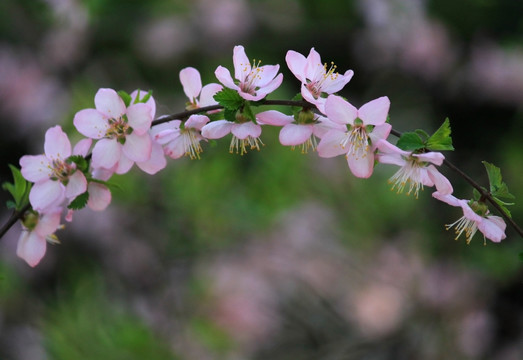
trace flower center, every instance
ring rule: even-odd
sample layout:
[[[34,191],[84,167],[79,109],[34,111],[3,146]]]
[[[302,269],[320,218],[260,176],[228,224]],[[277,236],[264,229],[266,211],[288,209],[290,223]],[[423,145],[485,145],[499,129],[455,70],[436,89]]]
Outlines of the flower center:
[[[445,225],[447,230],[455,226],[455,231],[456,235],[455,240],[457,240],[461,236],[464,231],[466,238],[467,245],[469,244],[472,238],[478,230],[477,223],[476,221],[466,218],[468,217],[463,216],[454,223]]]
[[[233,135],[230,146],[229,151],[231,153],[235,152],[243,156],[247,151],[247,147],[250,147],[251,150],[255,149],[260,150],[260,144],[264,145],[260,138],[258,137],[247,136],[245,139],[240,139]]]
[[[180,136],[182,136],[183,142],[183,146],[185,150],[185,155],[190,157],[191,160],[200,159],[200,154],[203,150],[200,144],[200,138],[198,132],[191,128],[184,128],[180,130]]]
[[[50,179],[55,181],[59,181],[65,184],[69,180],[69,176],[76,170],[75,166],[73,164],[69,164],[58,157],[57,159],[53,159],[51,164],[49,167],[52,173]]]
[[[118,119],[112,118],[108,120],[109,128],[107,129],[105,137],[111,139],[115,138],[121,143],[125,142],[125,137],[132,133],[133,129],[129,126],[127,117],[128,116],[124,115]]]
[[[318,67],[311,81],[307,83],[306,87],[311,93],[315,99],[321,97],[324,84],[327,79],[329,79],[332,81],[336,80],[339,75],[336,71],[337,67],[332,61],[330,67],[331,68],[327,69],[327,63],[324,63],[322,67],[321,64],[317,64]]]
[[[417,200],[419,193],[419,189],[423,190],[423,183],[420,181],[422,180],[421,167],[423,167],[423,164],[419,162],[417,158],[413,157],[409,157],[407,160],[407,164],[402,167],[389,179],[389,183],[393,184],[391,190],[397,189],[398,194],[402,193],[407,183],[409,183],[409,189],[406,195],[410,195],[413,191]]]
[[[347,156],[353,156],[357,159],[366,157],[369,150],[369,142],[365,127],[363,126],[354,126],[347,134],[345,138],[340,144],[342,148],[348,147],[347,152]]]
[[[247,73],[243,81],[238,85],[242,91],[251,95],[256,95],[256,90],[260,89],[256,85],[259,80],[261,80],[261,75],[260,75],[263,71],[263,67],[260,67],[261,61],[253,59],[252,67],[250,64],[245,65],[241,63],[241,66],[245,66],[242,73]],[[249,70],[250,67],[250,72]]]

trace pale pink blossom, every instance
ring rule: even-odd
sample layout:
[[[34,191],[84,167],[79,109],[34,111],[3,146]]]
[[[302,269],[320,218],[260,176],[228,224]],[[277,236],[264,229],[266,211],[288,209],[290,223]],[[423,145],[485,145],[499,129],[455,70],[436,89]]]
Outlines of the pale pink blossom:
[[[220,84],[212,83],[206,85],[202,87],[201,76],[197,69],[190,67],[188,67],[181,70],[179,76],[184,92],[189,99],[189,102],[187,103],[186,110],[191,110],[218,104],[212,97],[223,88]]]
[[[348,130],[342,131],[335,129],[328,131],[322,138],[317,148],[319,156],[326,158],[333,157],[338,155],[345,154],[351,171],[355,176],[362,178],[367,178],[371,176],[373,172],[376,146],[379,140],[386,139],[391,130],[391,125],[386,122],[390,104],[388,97],[381,97],[365,104],[359,110],[339,96],[334,95],[330,95],[325,104],[325,112],[328,118],[332,121],[346,126]]]
[[[262,131],[261,126],[251,121],[247,121],[240,123],[231,122],[226,120],[217,120],[219,121],[214,121],[207,124],[202,128],[202,137],[209,139],[218,139],[223,137],[230,133],[233,134],[229,149],[230,153],[236,152],[243,156],[249,149],[247,148],[260,150],[260,145],[264,145],[259,137]]]
[[[415,153],[403,150],[383,139],[378,142],[377,147],[379,151],[377,158],[380,163],[393,164],[401,167],[388,181],[393,185],[391,190],[397,189],[397,193],[402,193],[408,182],[409,186],[407,195],[410,195],[413,191],[416,198],[418,198],[419,190],[426,186],[430,187],[435,186],[438,192],[442,194],[449,194],[453,192],[452,186],[446,177],[441,174],[434,165],[440,166],[443,163],[444,155],[438,152]]]
[[[494,242],[499,242],[506,238],[505,231],[506,225],[502,217],[490,215],[486,204],[470,200],[459,199],[450,194],[442,194],[438,192],[433,192],[433,197],[450,205],[462,208],[464,215],[454,223],[446,225],[447,230],[455,226],[456,240],[464,233],[468,245],[478,229],[484,236],[484,244],[486,244],[485,237]]]
[[[336,128],[341,131],[345,128],[343,125],[335,123],[320,115],[316,115],[311,112],[296,120],[293,116],[284,114],[274,110],[269,110],[256,114],[256,119],[259,124],[263,124],[277,126],[282,126],[279,136],[280,143],[285,146],[291,146],[293,150],[297,146],[301,145],[301,153],[307,153],[310,147],[315,152],[317,145],[317,137],[319,138],[331,129]]]
[[[34,183],[29,195],[29,198],[32,208],[39,212],[45,212],[50,209],[60,206],[65,199],[72,200],[77,196],[85,192],[87,188],[87,181],[83,173],[77,169],[75,164],[66,160],[72,155],[71,145],[67,136],[62,130],[60,126],[56,126],[46,130],[44,148],[45,153],[42,155],[25,155],[20,160],[21,172],[25,179]],[[85,147],[89,148],[90,145],[88,141],[79,142],[79,148]]]
[[[228,69],[220,66],[216,69],[215,74],[219,81],[228,88],[238,91],[239,95],[243,98],[250,101],[257,101],[262,99],[281,85],[283,79],[283,75],[278,73],[279,69],[279,65],[268,65],[260,66],[261,62],[254,59],[252,65],[247,57],[243,46],[234,46],[233,59],[236,82],[232,77]]]
[[[200,158],[200,154],[203,150],[199,142],[204,139],[201,134],[202,127],[209,122],[209,117],[202,115],[192,115],[184,124],[179,120],[175,120],[155,126],[152,130],[154,140],[160,144],[164,145],[164,152],[173,159],[177,159],[185,155],[190,157],[192,159]]]
[[[17,250],[17,256],[23,259],[32,267],[36,266],[44,256],[46,251],[46,242],[48,241],[54,243],[59,242],[54,234],[55,232],[60,226],[60,219],[62,208],[56,207],[43,214],[36,214],[32,212],[27,215],[22,226],[22,231],[18,241]]]
[[[332,63],[328,68],[327,63],[322,63],[319,53],[312,47],[306,59],[302,54],[292,50],[287,51],[286,60],[287,64],[292,73],[301,81],[301,93],[303,98],[307,101],[317,106],[320,111],[324,113],[324,107],[327,95],[335,93],[341,90],[351,79],[354,73],[352,70],[347,70],[342,76],[336,71],[337,67]]]
[[[91,164],[93,168],[100,168],[110,169],[119,174],[123,174],[130,170],[134,162],[144,162],[150,159],[152,148],[152,142],[148,132],[153,118],[151,115],[152,111],[150,105],[142,103],[131,103],[127,108],[124,102],[113,89],[100,89],[95,96],[95,109],[85,109],[78,112],[74,118],[74,124],[78,131],[87,137],[98,140],[93,149]]]

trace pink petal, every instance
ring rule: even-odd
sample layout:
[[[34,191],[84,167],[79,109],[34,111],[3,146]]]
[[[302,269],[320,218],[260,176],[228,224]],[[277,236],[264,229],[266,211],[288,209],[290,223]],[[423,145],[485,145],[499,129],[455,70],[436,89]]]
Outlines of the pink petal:
[[[46,156],[51,159],[60,159],[64,160],[71,155],[71,144],[66,134],[62,130],[60,126],[55,126],[49,129],[48,129],[45,135],[45,139],[44,148]]]
[[[49,159],[44,155],[25,155],[20,159],[19,164],[20,162],[22,176],[27,180],[31,182],[38,182],[45,179],[49,179],[52,174],[51,165]]]
[[[333,129],[335,129],[344,132],[346,131],[346,126],[332,121],[327,118],[322,116],[318,116],[317,121],[318,119],[319,123],[315,124],[313,128],[313,132],[315,136],[321,138],[329,131]]]
[[[149,160],[151,155],[152,147],[152,142],[149,134],[140,135],[133,133],[125,137],[126,139],[125,143],[122,147],[123,153],[130,159],[136,162],[140,162]]]
[[[52,234],[56,231],[60,224],[60,219],[63,208],[57,207],[42,215],[37,224],[34,230],[38,235],[44,237],[48,235]]]
[[[143,171],[147,173],[152,175],[165,168],[167,163],[164,154],[163,147],[159,143],[153,142],[152,147],[151,156],[149,160],[145,162],[136,162],[137,166]]]
[[[89,196],[88,205],[92,210],[97,211],[101,211],[105,210],[111,201],[112,197],[110,190],[105,186],[101,184],[97,183],[91,182],[88,188],[89,192]]]
[[[135,162],[127,157],[123,151],[122,151],[121,155],[114,169],[114,172],[121,175],[126,173],[131,169]]]
[[[425,162],[429,162],[439,166],[443,163],[444,158],[445,158],[443,154],[438,152],[429,152],[427,153],[417,154],[413,154],[413,156],[415,156]]]
[[[354,74],[353,70],[347,70],[343,76],[339,74],[332,79],[329,75],[323,84],[322,88],[322,92],[330,94],[335,93],[339,91],[350,81]]]
[[[279,136],[280,143],[285,146],[293,146],[297,145],[302,144],[306,141],[311,137],[312,133],[313,125],[308,125],[286,124],[281,130]]]
[[[239,45],[234,47],[233,52],[233,61],[235,72],[235,78],[243,82],[246,75],[250,73],[251,67],[250,62],[246,54],[243,46]],[[228,86],[225,83],[223,84]]]
[[[324,73],[323,63],[321,62],[321,58],[319,53],[313,48],[311,48],[306,60],[307,60],[305,68],[305,75],[307,79],[312,80],[319,80],[315,78],[317,78],[318,72]]]
[[[191,115],[187,121],[186,120],[185,127],[188,128],[193,128],[197,130],[201,130],[203,127],[205,125],[210,121],[208,117],[204,115]]]
[[[40,212],[44,212],[52,207],[59,206],[63,201],[65,197],[65,187],[58,181],[47,180],[39,183],[35,183],[32,188],[29,195],[29,199],[32,206],[36,211]]]
[[[499,242],[506,238],[505,232],[506,226],[505,222],[501,217],[497,216],[488,216],[482,219],[484,220],[478,224],[478,228],[486,237],[494,242]]]
[[[440,193],[436,191],[431,195],[435,198],[452,206],[459,207],[463,206],[462,205],[462,201],[466,203],[466,200],[462,200],[458,199],[452,195],[448,194]]]
[[[215,70],[215,75],[220,82],[228,88],[236,90],[239,90],[239,88],[234,82],[234,81],[231,76],[229,70],[221,66],[217,66],[219,67]]]
[[[218,92],[222,90],[224,88],[220,85],[215,83],[211,83],[204,86],[201,91],[199,103],[200,107],[204,107],[218,104],[219,103],[213,99],[214,95]]]
[[[256,138],[260,136],[262,131],[261,126],[250,121],[245,123],[239,124],[233,124],[231,130],[234,136],[235,136],[239,139],[245,139],[248,137]]]
[[[410,156],[410,152],[405,151],[383,139],[377,141],[376,146],[379,150],[378,159],[380,163],[399,165],[400,167],[405,165],[406,161],[404,157]]]
[[[306,59],[303,55],[293,50],[289,50],[286,55],[285,59],[288,67],[295,77],[299,79],[302,83],[306,83],[305,73]]]
[[[327,99],[325,105],[325,113],[330,120],[342,124],[349,124],[353,125],[355,120],[358,115],[358,110],[352,105],[339,96],[334,95],[330,95]]]
[[[288,124],[294,121],[293,116],[287,115],[275,110],[269,110],[256,114],[256,119],[259,124],[264,124],[276,126],[283,126]]]
[[[217,120],[219,121],[214,121],[207,124],[203,127],[201,132],[203,137],[209,139],[218,139],[223,137],[230,133],[233,123],[225,120]]]
[[[116,139],[100,139],[95,145],[92,152],[92,163],[93,168],[97,168],[101,167],[106,169],[110,169],[114,167],[118,161],[121,155],[121,146]]]
[[[149,106],[150,110],[150,115],[151,119],[154,119],[156,111],[156,104],[153,96],[149,96],[151,97],[145,102],[145,105]],[[139,90],[134,90],[130,95],[132,100],[130,104],[134,104],[135,99],[139,96],[141,100],[142,99],[146,96],[148,92],[143,91]]]
[[[34,232],[30,232],[26,230],[23,230],[18,242],[16,254],[25,261],[32,267],[36,266],[41,260],[45,254],[46,250],[46,242],[45,238],[38,235]]]
[[[365,125],[380,125],[385,123],[387,119],[388,112],[390,107],[390,100],[385,96],[371,101],[363,105],[358,111],[359,118],[363,121]]]
[[[438,193],[443,194],[450,194],[453,192],[453,188],[449,180],[444,176],[432,165],[431,165],[427,167],[427,169],[428,175],[434,184],[436,188]]]
[[[181,70],[179,74],[180,81],[183,87],[184,92],[191,102],[193,102],[199,96],[202,89],[202,85],[200,73],[199,74],[198,70],[192,67],[188,67]]]
[[[279,70],[279,65],[267,65],[259,67],[260,71],[258,74],[260,76],[256,82],[257,86],[261,88],[268,86],[268,84],[272,82],[275,78]],[[283,78],[283,74],[281,74],[282,79]],[[281,80],[278,85],[281,84]]]
[[[84,175],[81,171],[76,171],[73,175],[69,177],[69,181],[66,187],[66,192],[65,194],[67,198],[72,200],[77,196],[83,193],[87,190],[87,181]]]
[[[110,118],[117,119],[124,115],[126,111],[126,107],[123,101],[116,92],[112,89],[103,88],[99,89],[95,96],[95,105],[96,109],[103,114],[106,118]]]
[[[365,156],[361,156],[357,157],[353,155],[348,155],[347,159],[349,167],[354,176],[361,178],[368,178],[372,175],[374,166],[374,156],[373,152],[369,149],[369,150]]]
[[[133,133],[140,135],[147,133],[151,126],[152,119],[151,114],[151,110],[149,106],[143,103],[140,103],[129,106],[127,109],[127,115],[129,124],[133,129]]]
[[[283,80],[283,74],[279,74],[276,78],[263,87],[257,90],[255,96],[252,96],[248,94],[245,95],[247,96],[241,96],[247,100],[256,101],[263,99],[266,95],[272,92],[280,86]]]
[[[80,140],[73,149],[73,155],[79,155],[85,157],[89,152],[89,150],[92,144],[92,139],[88,138]]]
[[[389,135],[392,128],[391,124],[386,123],[385,124],[379,125],[374,128],[372,132],[368,133],[372,146],[372,150],[376,150],[376,145],[378,144],[380,140],[382,140],[386,139]]]
[[[325,134],[318,145],[317,149],[319,157],[327,158],[334,157],[342,154],[346,154],[348,150],[346,147],[342,147],[342,143],[347,140],[347,133],[336,130],[331,130]]]
[[[176,159],[180,158],[185,155],[185,154],[187,150],[185,142],[182,136],[172,141],[164,147],[165,154],[172,158],[172,159]]]
[[[81,134],[87,137],[95,139],[100,139],[104,137],[109,127],[107,120],[104,118],[103,114],[98,111],[94,109],[85,109],[80,111],[75,114],[73,122],[75,127]]]

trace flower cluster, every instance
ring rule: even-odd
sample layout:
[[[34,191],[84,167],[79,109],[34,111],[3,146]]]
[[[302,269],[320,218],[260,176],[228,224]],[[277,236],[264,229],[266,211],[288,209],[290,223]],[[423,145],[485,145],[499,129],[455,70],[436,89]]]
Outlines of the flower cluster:
[[[366,178],[371,176],[377,164],[392,164],[400,167],[389,181],[398,193],[414,194],[416,198],[425,187],[435,187],[434,198],[463,209],[464,216],[449,227],[456,227],[457,237],[464,233],[468,243],[479,229],[487,239],[498,242],[504,238],[505,224],[502,218],[490,215],[484,199],[462,200],[453,197],[453,188],[449,181],[437,168],[444,162],[444,156],[436,150],[451,150],[450,129],[447,122],[431,136],[423,132],[411,133],[401,137],[395,146],[387,140],[393,128],[389,122],[390,100],[386,95],[370,101],[358,108],[337,94],[350,81],[354,73],[349,69],[342,75],[336,72],[336,66],[322,63],[320,56],[313,48],[307,57],[295,51],[288,51],[285,59],[289,69],[301,83],[299,107],[295,107],[292,116],[273,110],[255,113],[251,107],[263,105],[263,99],[281,85],[283,78],[278,65],[261,65],[261,61],[250,62],[242,46],[236,46],[233,53],[234,79],[227,68],[219,66],[214,73],[221,84],[213,83],[203,86],[198,70],[190,67],[180,71],[179,78],[188,100],[186,117],[169,120],[160,118],[155,121],[156,105],[151,93],[134,91],[130,95],[110,89],[99,89],[94,98],[95,108],[81,110],[74,115],[73,123],[79,133],[84,136],[73,148],[68,137],[59,126],[51,127],[45,134],[44,154],[35,156],[27,155],[20,158],[21,175],[33,184],[28,197],[31,209],[22,216],[23,231],[18,244],[17,255],[34,267],[45,254],[47,242],[58,243],[55,233],[61,226],[61,217],[64,213],[66,222],[72,220],[73,212],[86,206],[96,211],[104,210],[112,200],[107,182],[113,174],[125,174],[135,165],[148,174],[155,174],[166,166],[166,156],[175,159],[187,156],[193,159],[199,159],[203,151],[201,143],[211,139],[219,139],[231,133],[230,152],[242,154],[262,146],[261,134],[263,126],[281,126],[279,140],[283,146],[300,147],[302,152],[316,151],[321,158],[329,158],[344,155],[350,170],[355,177]]]

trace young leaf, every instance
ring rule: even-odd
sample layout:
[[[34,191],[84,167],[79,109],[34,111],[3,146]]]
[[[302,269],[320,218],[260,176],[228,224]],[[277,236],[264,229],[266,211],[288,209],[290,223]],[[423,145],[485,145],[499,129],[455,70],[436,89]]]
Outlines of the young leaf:
[[[413,132],[407,132],[402,134],[397,143],[396,146],[403,150],[408,151],[413,151],[421,149],[425,147],[425,145],[421,138],[417,133]]]
[[[513,203],[506,203],[502,201],[495,197],[493,197],[494,200],[505,213],[511,218],[511,214],[509,210],[506,207],[506,206],[511,205],[513,205]]]
[[[509,199],[515,199],[515,197],[509,192],[506,184],[502,180],[500,169],[492,164],[485,161],[482,161],[485,167],[488,175],[490,186],[490,193],[495,197]]]
[[[132,98],[131,97],[128,93],[122,90],[121,90],[117,92],[120,97],[124,102],[127,108],[128,107],[131,103]]]
[[[68,209],[77,210],[84,208],[87,204],[89,198],[89,194],[87,191],[79,195],[68,205]]]
[[[427,141],[427,148],[434,151],[449,150],[454,150],[452,143],[452,139],[450,136],[451,132],[450,123],[447,117],[444,122],[440,127]]]
[[[75,163],[80,171],[85,172],[88,168],[88,163],[86,159],[83,156],[79,155],[70,155],[66,160],[67,163]]]
[[[236,116],[237,110],[235,110],[225,109],[223,115],[225,120],[232,122],[235,122],[236,120]]]
[[[214,95],[214,99],[222,106],[226,109],[231,110],[237,110],[244,104],[245,100],[235,91],[231,89],[227,88],[223,88],[222,90],[218,92]]]
[[[414,132],[419,135],[421,139],[425,142],[430,136],[427,132],[421,129],[416,129]]]
[[[244,116],[255,123],[256,123],[256,119],[251,107],[249,104],[249,102],[245,102],[244,107],[243,105],[243,110],[242,112]]]
[[[20,170],[13,165],[9,164],[9,166],[13,175],[14,182],[12,183],[6,182],[2,184],[2,188],[10,192],[13,197],[14,201],[10,204],[8,204],[8,207],[13,207],[13,203],[16,210],[21,210],[28,202],[28,198],[31,187],[31,183],[26,180],[22,175]]]
[[[152,94],[152,90],[149,90],[145,96],[140,100],[139,101],[139,102],[144,103],[145,103],[151,98]]]

